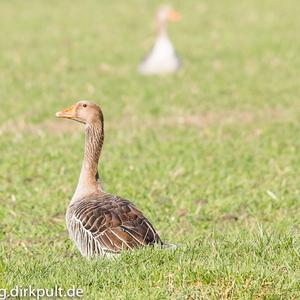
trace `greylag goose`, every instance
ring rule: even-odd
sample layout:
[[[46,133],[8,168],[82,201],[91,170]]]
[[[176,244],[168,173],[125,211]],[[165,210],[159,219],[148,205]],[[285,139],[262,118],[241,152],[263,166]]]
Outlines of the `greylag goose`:
[[[168,37],[167,28],[167,22],[170,21],[176,22],[180,17],[179,13],[169,7],[165,6],[160,8],[157,14],[156,20],[157,24],[158,34],[154,45],[152,49],[139,66],[139,72],[144,75],[149,75],[171,73],[176,72],[180,67],[180,60],[176,53],[172,43]]]
[[[78,184],[76,190],[68,207],[66,214],[66,221],[69,234],[83,256],[87,257],[102,256],[110,257],[120,253],[123,250],[130,250],[144,246],[157,244],[162,247],[168,244],[163,243],[154,228],[145,216],[129,201],[120,197],[104,192],[99,181],[98,168],[98,163],[104,139],[104,126],[103,115],[100,107],[93,103],[88,101],[80,101],[71,107],[56,113],[56,117],[71,119],[79,122],[85,124],[85,146],[84,157]]]

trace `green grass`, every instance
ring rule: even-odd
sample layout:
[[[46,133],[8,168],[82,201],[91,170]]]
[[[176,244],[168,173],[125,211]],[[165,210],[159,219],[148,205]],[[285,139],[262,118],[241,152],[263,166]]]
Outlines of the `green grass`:
[[[56,285],[66,289],[73,286],[84,288],[85,299],[298,299],[300,295],[300,176],[300,87],[299,83],[300,57],[300,6],[297,0],[209,1],[173,1],[174,5],[183,15],[181,23],[169,25],[171,37],[183,59],[183,68],[177,75],[143,78],[136,73],[137,65],[153,41],[153,15],[159,1],[23,1],[13,0],[0,3],[0,142],[0,288],[27,287],[50,288]],[[80,124],[54,119],[54,113],[80,99],[91,99],[100,104],[104,112],[106,135],[100,170],[106,190],[132,200],[154,224],[164,240],[182,245],[175,251],[146,249],[124,254],[115,261],[100,260],[88,261],[82,257],[67,236],[64,218],[65,211],[76,185],[80,169],[83,149],[83,133]]]

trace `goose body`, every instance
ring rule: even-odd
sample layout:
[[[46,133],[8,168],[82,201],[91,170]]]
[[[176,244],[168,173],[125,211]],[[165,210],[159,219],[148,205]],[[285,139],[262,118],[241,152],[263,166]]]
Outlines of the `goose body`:
[[[106,193],[93,193],[70,204],[67,210],[66,217],[67,226],[70,236],[83,256],[87,257],[100,256],[106,256],[110,257],[121,252],[123,250],[131,250],[143,246],[157,244],[162,244],[158,235],[148,220],[144,216],[131,202],[120,197],[111,195]]]
[[[163,247],[164,243],[161,240],[158,234],[143,213],[139,210],[129,201],[120,197],[104,192],[100,184],[98,170],[98,162],[102,147],[104,136],[103,116],[100,108],[96,105],[87,101],[80,101],[72,107],[57,113],[57,117],[73,119],[85,124],[85,131],[86,135],[85,144],[84,158],[80,175],[77,187],[66,213],[66,222],[70,238],[74,241],[77,247],[83,256],[90,258],[96,256],[101,256],[110,257],[118,254],[123,250],[132,250],[144,246],[157,244]]]
[[[139,68],[139,72],[145,75],[164,74],[176,72],[180,67],[180,60],[176,53],[172,43],[167,35],[163,34],[158,36],[153,48],[151,51],[140,65]]]
[[[176,21],[179,19],[179,15],[176,11],[172,10],[168,7],[163,7],[158,11],[157,18],[157,22],[158,34],[154,46],[150,52],[140,64],[138,69],[141,74],[146,75],[163,74],[176,72],[180,68],[181,64],[180,60],[176,53],[175,49],[168,35],[167,30],[167,20]]]

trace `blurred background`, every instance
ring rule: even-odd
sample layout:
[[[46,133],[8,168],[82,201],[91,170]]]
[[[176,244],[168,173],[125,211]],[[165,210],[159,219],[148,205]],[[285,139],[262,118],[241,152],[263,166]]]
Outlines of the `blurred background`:
[[[51,284],[60,280],[61,275],[43,261],[59,261],[51,256],[54,250],[67,258],[71,250],[76,253],[65,232],[64,212],[76,185],[80,169],[83,149],[83,130],[78,124],[55,119],[54,113],[81,99],[88,99],[100,104],[104,113],[106,133],[100,171],[106,190],[133,200],[153,222],[165,240],[192,246],[194,253],[189,262],[183,262],[180,273],[173,264],[180,258],[168,255],[158,277],[150,277],[147,288],[132,275],[132,287],[140,285],[140,291],[144,296],[150,291],[157,295],[154,286],[162,282],[160,296],[186,296],[199,290],[198,279],[206,273],[206,280],[200,288],[209,295],[219,296],[229,288],[237,295],[273,295],[285,291],[286,296],[296,296],[299,258],[293,249],[299,249],[298,233],[299,227],[299,134],[300,130],[299,79],[300,58],[299,21],[300,6],[297,0],[209,1],[172,1],[171,6],[181,13],[183,19],[168,26],[170,38],[182,60],[182,67],[177,73],[163,76],[141,76],[137,71],[138,65],[156,39],[155,14],[162,1],[21,1],[13,0],[0,2],[0,162],[0,209],[3,270],[10,266],[12,271],[3,280],[8,287],[17,284]],[[76,255],[81,270],[74,271],[61,262],[65,273],[76,281],[78,271],[89,279],[90,269]],[[34,269],[38,265],[52,271],[53,279],[42,279]],[[105,294],[122,293],[119,287],[102,287]],[[95,294],[99,282],[95,279],[86,289]],[[167,274],[173,274],[173,290],[169,288]],[[101,276],[110,278],[108,265]],[[263,256],[257,249],[269,249]],[[159,262],[148,269],[158,269]],[[191,257],[188,249],[183,257]],[[272,283],[262,287],[267,279]],[[26,255],[26,262],[19,259]],[[263,272],[270,269],[271,275]]]
[[[153,44],[155,32],[155,15],[161,1],[133,1],[112,3],[92,1],[81,2],[55,1],[50,3],[35,1],[12,1],[1,3],[1,97],[3,102],[1,112],[1,121],[4,122],[13,116],[30,114],[30,120],[50,118],[54,106],[82,98],[92,98],[106,106],[109,102],[110,109],[105,111],[108,117],[138,108],[139,115],[170,114],[187,113],[238,107],[244,110],[269,106],[289,105],[297,103],[297,96],[295,92],[287,98],[286,89],[296,90],[299,65],[297,37],[297,17],[299,9],[294,1],[288,1],[283,4],[279,1],[238,1],[231,0],[222,5],[217,1],[189,1],[183,4],[179,1],[172,2],[172,6],[182,13],[181,22],[169,26],[171,39],[182,59],[184,68],[178,75],[165,78],[142,78],[136,72],[137,64]]]

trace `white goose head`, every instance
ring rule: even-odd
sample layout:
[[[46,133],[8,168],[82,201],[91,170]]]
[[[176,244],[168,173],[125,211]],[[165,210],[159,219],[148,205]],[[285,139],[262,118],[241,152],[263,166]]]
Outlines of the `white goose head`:
[[[179,13],[175,10],[168,6],[162,6],[162,8],[161,6],[157,12],[156,19],[156,20],[159,32],[165,31],[166,30],[166,26],[169,20],[171,22],[176,22],[180,20],[181,17]]]

